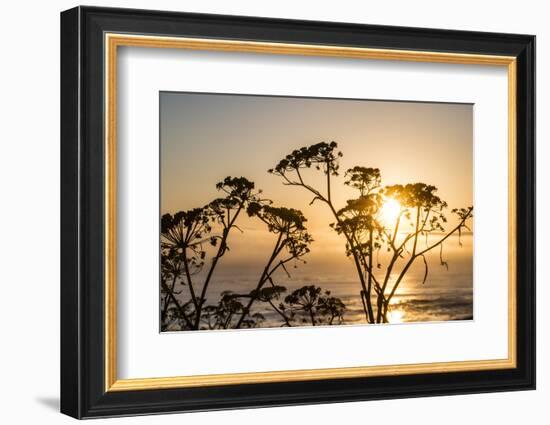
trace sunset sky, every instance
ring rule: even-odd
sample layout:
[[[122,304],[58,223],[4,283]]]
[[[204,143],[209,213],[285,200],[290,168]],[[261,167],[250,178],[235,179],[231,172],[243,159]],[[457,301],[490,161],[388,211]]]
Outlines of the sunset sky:
[[[381,168],[383,184],[424,182],[438,186],[440,196],[449,203],[449,209],[473,205],[472,182],[473,178],[472,105],[281,97],[161,92],[160,97],[161,161],[161,213],[174,212],[204,205],[218,196],[214,185],[226,176],[242,176],[254,181],[275,204],[300,209],[308,219],[307,227],[315,240],[311,255],[313,263],[338,265],[344,261],[344,242],[328,226],[333,220],[325,207],[319,204],[309,205],[311,198],[303,189],[284,186],[280,178],[266,172],[293,149],[323,141],[336,141],[344,155],[340,162],[341,175],[333,184],[335,205],[340,206],[356,195],[342,184],[344,171],[356,165]],[[239,225],[245,233],[234,235],[230,241],[232,248],[226,262],[228,266],[253,266],[263,251],[268,252],[274,236],[267,232],[261,222],[244,218]],[[307,179],[314,186],[322,186],[325,180],[321,173],[307,173]],[[471,268],[471,245],[466,248]]]

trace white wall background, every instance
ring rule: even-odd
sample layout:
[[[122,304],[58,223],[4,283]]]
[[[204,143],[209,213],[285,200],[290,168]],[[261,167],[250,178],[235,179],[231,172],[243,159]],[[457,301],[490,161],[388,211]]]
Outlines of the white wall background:
[[[59,60],[59,12],[78,4],[70,1],[57,0],[46,2],[13,1],[3,4],[0,25],[1,39],[0,96],[0,322],[2,339],[0,353],[0,422],[9,424],[30,423],[70,423],[71,419],[58,413],[59,371]],[[550,416],[545,406],[550,398],[550,314],[545,305],[550,296],[548,281],[550,273],[542,267],[550,254],[550,248],[543,243],[550,235],[550,223],[546,218],[550,204],[546,187],[550,179],[550,168],[545,163],[550,157],[550,124],[543,118],[549,116],[550,30],[545,2],[526,0],[520,1],[490,1],[464,0],[457,2],[395,0],[385,2],[280,0],[267,2],[248,0],[212,0],[98,1],[97,5],[320,20],[487,31],[529,33],[537,35],[538,115],[538,292],[538,391],[531,392],[491,394],[248,410],[116,419],[107,423],[143,424],[147,423],[232,424],[276,424],[302,421],[329,424],[345,421],[420,424],[464,424],[488,421],[501,424],[544,423]]]

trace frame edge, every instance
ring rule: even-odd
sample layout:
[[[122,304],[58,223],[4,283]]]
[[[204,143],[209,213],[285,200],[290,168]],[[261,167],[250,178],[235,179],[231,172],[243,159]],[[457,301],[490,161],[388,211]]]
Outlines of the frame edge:
[[[81,365],[80,324],[80,300],[79,257],[80,253],[79,238],[79,192],[80,96],[80,8],[76,7],[60,13],[60,67],[61,71],[60,92],[60,154],[61,168],[60,172],[61,212],[60,240],[61,250],[61,274],[60,301],[61,305],[60,324],[61,337],[60,342],[60,412],[75,418],[82,418],[82,382],[80,372]]]

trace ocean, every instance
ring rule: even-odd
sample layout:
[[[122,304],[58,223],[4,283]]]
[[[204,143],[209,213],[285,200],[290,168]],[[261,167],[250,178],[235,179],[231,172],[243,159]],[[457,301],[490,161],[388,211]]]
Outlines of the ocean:
[[[456,236],[451,237],[445,246],[441,258],[438,248],[426,255],[429,269],[426,282],[422,283],[425,271],[423,260],[419,259],[409,270],[392,299],[388,318],[390,323],[465,320],[472,320],[474,291],[473,278],[473,239],[471,234],[462,235],[460,246]],[[340,298],[346,306],[342,324],[358,324],[365,323],[365,316],[359,294],[360,286],[352,261],[342,255],[342,259],[333,261],[312,255],[306,264],[299,263],[287,268],[290,277],[283,270],[273,275],[275,283],[287,288],[285,295],[305,285],[320,286],[324,291],[329,290],[332,296]],[[255,287],[263,268],[262,264],[252,260],[224,266],[221,261],[207,292],[207,305],[217,301],[222,291],[231,291],[235,293],[247,293]],[[266,318],[261,327],[281,327],[281,318],[267,304],[257,302],[253,308],[253,313],[260,313]],[[396,278],[405,261],[401,260],[389,281]],[[179,297],[185,301],[187,292],[183,290]],[[383,266],[379,273],[384,271]]]

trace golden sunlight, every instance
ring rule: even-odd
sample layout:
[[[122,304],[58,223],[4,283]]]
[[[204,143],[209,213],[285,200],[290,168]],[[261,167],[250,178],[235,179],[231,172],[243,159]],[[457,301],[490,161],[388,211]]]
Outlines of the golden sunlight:
[[[396,200],[392,198],[389,198],[385,200],[383,205],[381,209],[381,216],[382,220],[386,225],[390,226],[394,226],[397,219],[401,211],[401,204]]]
[[[403,311],[399,310],[392,310],[388,315],[388,319],[389,323],[402,323],[404,318],[404,314]]]

